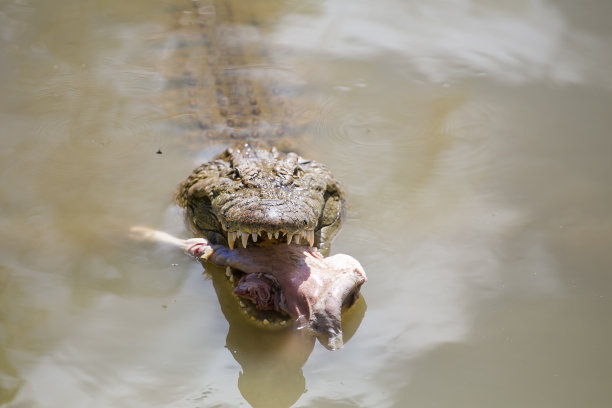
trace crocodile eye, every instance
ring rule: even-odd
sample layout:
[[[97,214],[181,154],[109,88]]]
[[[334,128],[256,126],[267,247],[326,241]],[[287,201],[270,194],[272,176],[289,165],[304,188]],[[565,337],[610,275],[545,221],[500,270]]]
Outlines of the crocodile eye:
[[[227,173],[227,177],[229,177],[235,179],[239,179],[241,176],[239,171],[238,168],[232,167]]]
[[[274,169],[275,174],[281,177],[289,176],[290,174],[290,170],[286,169],[285,167],[279,166],[275,166]]]

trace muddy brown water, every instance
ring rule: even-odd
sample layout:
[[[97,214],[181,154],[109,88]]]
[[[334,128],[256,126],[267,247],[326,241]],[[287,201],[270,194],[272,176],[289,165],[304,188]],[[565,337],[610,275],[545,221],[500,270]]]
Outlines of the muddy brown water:
[[[173,249],[133,242],[125,236],[129,225],[145,225],[188,236],[172,204],[173,190],[198,162],[211,157],[220,147],[190,150],[175,116],[182,114],[157,103],[166,86],[159,68],[159,40],[172,36],[165,25],[169,1],[55,1],[7,0],[0,3],[0,342],[0,404],[9,407],[207,407],[219,406],[295,407],[609,407],[612,403],[612,37],[609,1],[502,1],[293,1],[235,2],[251,19],[233,29],[256,34],[265,42],[274,68],[300,79],[300,92],[317,103],[311,141],[300,148],[303,155],[327,163],[348,190],[348,216],[331,252],[351,254],[362,262],[370,280],[362,289],[363,299],[346,317],[346,332],[353,335],[341,351],[331,352],[296,331],[263,332],[244,323],[234,305],[216,297],[225,282],[203,276],[201,266]],[[198,11],[204,16],[212,11],[204,4]]]

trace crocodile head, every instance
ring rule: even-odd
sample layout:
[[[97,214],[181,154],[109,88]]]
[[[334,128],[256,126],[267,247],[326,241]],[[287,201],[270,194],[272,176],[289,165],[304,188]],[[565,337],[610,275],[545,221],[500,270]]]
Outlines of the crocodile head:
[[[280,153],[275,149],[245,144],[235,148],[230,148],[213,160],[198,167],[180,186],[177,198],[179,205],[185,208],[186,218],[195,235],[206,238],[212,243],[227,245],[231,250],[235,245],[258,246],[291,242],[318,247],[325,256],[329,253],[330,242],[339,229],[342,219],[344,201],[341,187],[326,167],[314,161],[306,160],[294,153]]]
[[[345,260],[337,264],[335,258],[322,258],[329,253],[330,241],[340,228],[344,203],[342,190],[332,175],[322,164],[304,159],[295,153],[281,153],[275,149],[245,144],[235,148],[228,149],[213,160],[198,167],[179,187],[177,201],[185,210],[186,218],[195,235],[205,238],[213,245],[228,247],[232,256],[218,256],[212,261],[219,265],[227,265],[226,277],[233,283],[233,293],[239,301],[244,314],[257,324],[269,327],[285,327],[289,318],[297,319],[327,339],[323,344],[336,349],[341,342],[340,312],[355,301],[365,277],[362,269]]]

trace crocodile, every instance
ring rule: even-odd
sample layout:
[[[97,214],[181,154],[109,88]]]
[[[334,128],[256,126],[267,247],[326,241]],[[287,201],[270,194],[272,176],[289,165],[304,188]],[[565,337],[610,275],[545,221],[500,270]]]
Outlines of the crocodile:
[[[171,55],[166,65],[169,89],[165,96],[166,100],[186,100],[185,110],[173,116],[179,117],[195,146],[224,145],[226,149],[209,161],[197,167],[178,187],[176,203],[183,208],[187,225],[197,240],[184,248],[193,255],[226,267],[226,277],[233,285],[233,293],[248,319],[263,327],[285,327],[290,320],[299,320],[301,325],[309,327],[330,348],[341,348],[340,312],[354,303],[366,278],[362,268],[354,259],[345,255],[326,258],[329,254],[331,241],[340,229],[344,212],[345,195],[339,183],[325,165],[289,150],[305,139],[308,111],[291,102],[294,92],[279,85],[276,73],[265,61],[266,54],[257,41],[247,40],[235,30],[253,28],[254,21],[245,10],[228,1],[209,3],[193,0],[187,8],[174,9],[177,51]],[[204,258],[202,246],[209,250]]]

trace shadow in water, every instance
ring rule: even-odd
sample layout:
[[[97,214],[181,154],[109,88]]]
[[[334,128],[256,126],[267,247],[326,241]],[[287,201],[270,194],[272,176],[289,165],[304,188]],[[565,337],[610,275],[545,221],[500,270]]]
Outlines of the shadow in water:
[[[210,274],[223,313],[229,324],[229,328],[226,340],[226,347],[242,368],[238,378],[238,388],[245,400],[254,408],[263,407],[271,408],[292,406],[306,390],[306,382],[302,369],[313,350],[316,338],[305,329],[300,331],[295,324],[285,328],[267,329],[257,327],[245,318],[237,301],[232,292],[232,286],[225,277],[224,270],[208,263],[205,270]],[[342,313],[342,326],[344,343],[350,340],[358,328],[364,316],[367,306],[361,295],[353,306]]]

